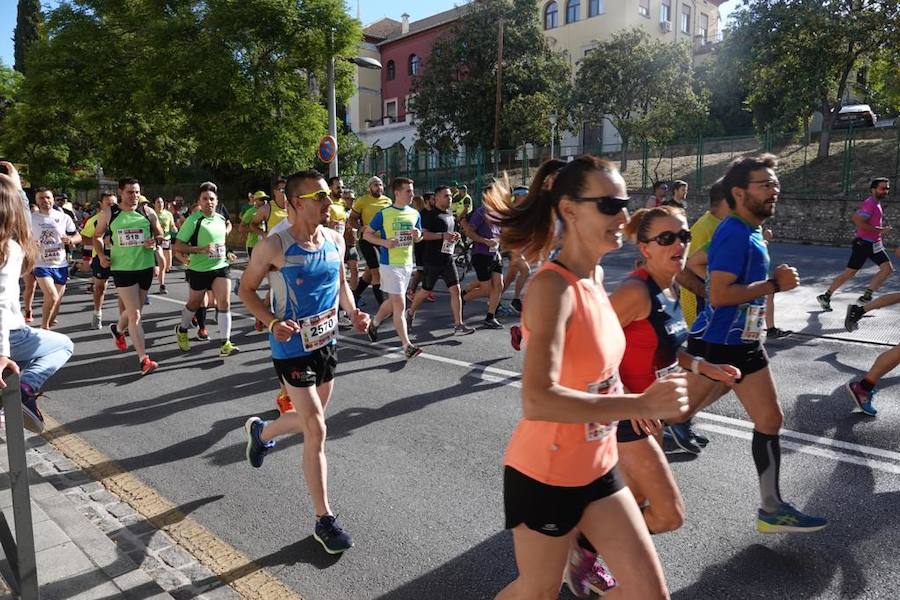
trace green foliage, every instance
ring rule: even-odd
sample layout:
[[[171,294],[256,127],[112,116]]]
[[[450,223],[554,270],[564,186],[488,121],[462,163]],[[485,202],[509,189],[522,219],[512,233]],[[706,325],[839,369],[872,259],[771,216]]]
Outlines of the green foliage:
[[[699,94],[706,89],[709,94],[709,115],[703,131],[707,135],[736,135],[746,133],[753,128],[753,118],[747,103],[749,94],[748,83],[752,58],[748,52],[749,48],[739,35],[730,35],[722,42],[714,46],[710,59],[695,66],[694,90]]]
[[[21,73],[25,72],[27,56],[31,48],[39,39],[42,20],[41,5],[40,0],[19,0],[17,10],[17,22],[14,31],[14,68]]]
[[[900,46],[895,46],[882,51],[873,62],[869,73],[873,108],[877,111],[895,115],[900,112]]]
[[[462,146],[492,148],[494,135],[499,19],[504,20],[504,54],[501,93],[500,148],[513,147],[527,141],[548,142],[550,133],[549,114],[558,113],[561,129],[569,123],[569,112],[565,101],[570,91],[570,68],[563,54],[551,50],[540,28],[537,5],[531,0],[484,0],[469,4],[469,12],[459,20],[448,34],[438,40],[424,66],[422,76],[414,82],[412,108],[416,116],[419,138],[433,149],[452,139]]]
[[[574,98],[577,114],[582,119],[596,126],[605,118],[617,129],[622,139],[623,156],[622,171],[627,168],[627,149],[630,142],[638,141],[652,145],[664,145],[701,128],[706,114],[708,101],[706,92],[696,93],[693,88],[690,47],[683,43],[666,43],[654,39],[644,30],[635,28],[616,33],[608,40],[601,43],[581,61],[576,77]]]

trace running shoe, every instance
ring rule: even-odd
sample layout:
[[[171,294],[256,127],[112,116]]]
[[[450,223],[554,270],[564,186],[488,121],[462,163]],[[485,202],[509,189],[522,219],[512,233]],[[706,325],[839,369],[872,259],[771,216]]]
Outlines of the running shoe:
[[[232,344],[231,340],[226,340],[221,346],[219,350],[219,357],[223,358],[240,351],[240,348]]]
[[[502,317],[508,317],[517,316],[517,313],[510,307],[502,303],[500,303],[497,308],[496,315]]]
[[[125,335],[119,332],[116,323],[110,323],[110,331],[114,339],[114,343],[119,351],[123,352],[127,350],[127,343]]]
[[[851,382],[847,384],[846,388],[855,402],[857,406],[858,411],[870,416],[876,416],[878,412],[873,403],[875,398],[876,392],[875,388],[868,392],[863,389],[861,382]]]
[[[313,536],[315,540],[319,542],[327,553],[334,555],[342,553],[353,546],[352,538],[341,528],[337,521],[337,517],[333,515],[325,515],[318,519],[316,523]]]
[[[851,332],[858,329],[858,323],[866,312],[862,306],[856,304],[848,305],[844,324],[846,331]]]
[[[690,430],[682,423],[677,424],[666,425],[665,429],[669,432],[678,447],[687,452],[695,455],[699,455],[702,449],[694,437],[690,434]]]
[[[41,395],[33,390],[28,384],[20,383],[20,388],[23,417],[23,421],[25,429],[38,434],[43,432],[45,427],[44,422],[44,418],[37,405],[37,398]]]
[[[33,323],[33,318],[32,311],[26,311],[28,310],[24,311],[24,318],[25,322],[29,324]]]
[[[776,327],[766,328],[766,334],[768,339],[778,339],[786,337],[793,334],[793,331],[787,330],[783,330]]]
[[[168,295],[168,291],[167,290],[166,285],[162,284],[159,287],[159,294],[164,295]]]
[[[865,294],[864,292],[864,294],[859,297],[858,296],[857,302],[862,305],[872,301],[873,298],[871,294]]]
[[[102,330],[102,315],[95,313],[92,316],[91,329],[98,330]]]
[[[347,330],[352,328],[352,321],[344,314],[338,319],[338,326],[339,330]]]
[[[148,295],[145,299],[144,303],[145,307],[146,305],[150,305],[152,304],[150,296]]]
[[[141,375],[144,376],[152,372],[158,368],[158,363],[152,360],[149,356],[145,356],[140,364]]]
[[[510,340],[512,348],[517,351],[521,351],[521,345],[523,337],[520,325],[513,325],[510,329]]]
[[[772,514],[759,508],[756,526],[757,531],[761,533],[811,533],[821,530],[827,526],[827,520],[820,517],[815,517],[802,513],[789,503],[782,503],[781,508]]]
[[[830,303],[830,296],[826,295],[827,294],[823,294],[816,297],[816,299],[821,307],[824,311],[828,312],[832,311]]]
[[[245,423],[245,430],[247,437],[247,442],[245,454],[248,461],[253,468],[258,468],[262,466],[264,458],[270,449],[275,447],[276,441],[272,440],[268,442],[263,442],[260,437],[262,430],[266,423],[258,417],[251,417]]]
[[[475,329],[463,323],[454,326],[454,335],[462,336],[466,335],[475,334]]]
[[[280,392],[276,399],[276,405],[280,414],[283,414],[287,412],[294,411],[295,408],[288,394]]]
[[[487,329],[503,329],[503,325],[496,320],[496,318],[486,318],[483,322],[483,327]]]
[[[175,333],[178,346],[181,351],[186,352],[190,350],[190,345],[188,333],[186,331],[182,332],[180,325],[175,325]]]
[[[411,344],[404,350],[404,353],[406,360],[410,360],[414,358],[422,353],[422,349]]]
[[[709,444],[709,439],[701,434],[697,433],[692,426],[692,418],[682,423],[682,424],[686,429],[688,433],[696,442],[701,448],[705,448]]]
[[[617,582],[600,561],[595,553],[576,545],[569,553],[568,561],[564,575],[566,584],[572,594],[579,598],[589,598],[592,591],[600,597],[617,586]]]
[[[373,319],[369,325],[366,332],[368,337],[371,342],[377,342],[378,338],[378,328]]]
[[[511,300],[510,305],[517,313],[521,314],[523,308],[521,300],[518,298],[513,298],[515,299]]]
[[[199,327],[197,334],[197,338],[204,341],[209,339],[209,335],[208,330],[206,327],[201,327],[200,329]]]

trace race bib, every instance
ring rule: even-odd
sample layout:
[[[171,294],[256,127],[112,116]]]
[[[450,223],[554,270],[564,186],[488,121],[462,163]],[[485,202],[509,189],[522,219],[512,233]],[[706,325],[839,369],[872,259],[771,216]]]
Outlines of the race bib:
[[[872,253],[875,254],[882,252],[885,250],[883,242],[884,241],[878,241],[874,242],[872,246]]]
[[[607,423],[590,422],[585,424],[585,441],[592,442],[601,440],[616,430],[617,422]],[[604,394],[608,394],[613,388],[618,379],[617,374],[607,379],[587,386],[587,393]]]
[[[656,375],[656,379],[660,379],[670,374],[677,373],[681,371],[680,365],[677,362],[661,369],[656,370],[655,375]]]
[[[211,244],[208,251],[208,258],[216,260],[226,258],[226,248],[225,244]]]
[[[131,247],[142,246],[144,242],[144,229],[119,229],[117,232],[118,245],[121,247]]]
[[[395,239],[398,247],[408,247],[414,244],[414,233],[412,229],[407,230],[401,230],[396,233]]]
[[[442,244],[441,253],[448,254],[452,255],[454,253],[456,242],[451,239],[445,239]]]
[[[745,321],[741,336],[742,341],[748,342],[752,342],[760,340],[765,324],[766,307],[764,305],[749,305],[747,308]]]
[[[62,258],[63,254],[63,248],[56,246],[58,247],[46,247],[42,249],[42,262],[46,263],[50,263],[57,262]]]
[[[331,308],[317,315],[305,318],[299,321],[299,325],[301,329],[300,333],[304,351],[310,352],[326,345],[335,338],[337,329],[337,308]]]

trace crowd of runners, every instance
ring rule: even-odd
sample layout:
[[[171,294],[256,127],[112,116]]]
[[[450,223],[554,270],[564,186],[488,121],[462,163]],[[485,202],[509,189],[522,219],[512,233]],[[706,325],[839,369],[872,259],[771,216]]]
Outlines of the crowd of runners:
[[[166,278],[178,261],[184,265],[189,294],[171,333],[181,351],[190,352],[192,337],[208,340],[206,310],[215,309],[221,359],[240,351],[231,340],[234,294],[267,336],[278,383],[278,419],[249,418],[245,425],[247,461],[258,469],[281,436],[303,433],[302,469],[315,514],[314,536],[327,552],[339,555],[354,544],[334,514],[328,495],[325,413],[334,391],[339,330],[352,330],[376,343],[390,320],[407,361],[421,354],[414,329],[446,327],[456,336],[485,335],[465,319],[477,310],[479,330],[505,329],[496,316],[520,315],[520,323],[509,328],[511,346],[524,352],[521,419],[513,431],[502,463],[506,527],[513,532],[518,577],[497,598],[556,598],[562,580],[578,598],[617,589],[629,598],[667,598],[667,585],[651,536],[680,528],[684,520],[684,502],[663,451],[664,440],[696,455],[711,441],[693,430],[690,417],[733,390],[754,424],[750,454],[757,471],[760,502],[755,528],[761,533],[809,533],[825,528],[827,519],[803,513],[783,498],[780,481],[782,410],[763,342],[790,334],[773,326],[773,296],[800,285],[796,268],[770,264],[766,220],[775,214],[780,188],[773,156],[737,158],[709,191],[709,210],[690,227],[686,216],[687,184],[657,185],[645,206],[631,214],[624,180],[612,164],[592,156],[543,163],[526,189],[499,178],[483,188],[476,203],[462,184],[442,185],[418,196],[415,181],[399,177],[390,182],[390,197],[381,178],[372,177],[359,198],[337,176],[328,181],[317,171],[303,171],[278,180],[271,193],[256,191],[233,225],[213,182],[201,184],[193,201],[144,198],[138,179],[122,178],[115,193],[105,193],[83,224],[58,206],[52,190],[37,188],[32,209],[13,165],[0,162],[0,370],[19,372],[26,426],[37,433],[44,429],[38,399],[46,381],[72,356],[72,341],[54,330],[70,272],[91,270],[92,329],[107,328],[118,351],[134,350],[142,377],[159,367],[147,351],[141,317],[152,287],[167,295]],[[872,297],[892,272],[881,203],[889,193],[890,181],[878,177],[853,218],[857,231],[847,268],[816,301],[828,311],[835,294],[871,258],[880,268],[861,298],[847,306],[845,326],[852,331],[865,313],[900,302],[900,293]],[[882,354],[865,376],[846,385],[856,409],[874,417],[877,381],[900,363],[900,345]],[[639,259],[633,271],[608,295],[601,260],[628,241],[638,247]],[[446,321],[417,317],[440,279],[449,294]],[[248,260],[239,280],[231,275],[235,256],[226,245],[233,226],[241,230]],[[119,310],[105,322],[103,306],[112,280]],[[81,243],[80,264],[70,265],[69,252]],[[36,289],[41,292],[40,323],[34,318]],[[505,305],[502,293],[514,285],[514,298]]]

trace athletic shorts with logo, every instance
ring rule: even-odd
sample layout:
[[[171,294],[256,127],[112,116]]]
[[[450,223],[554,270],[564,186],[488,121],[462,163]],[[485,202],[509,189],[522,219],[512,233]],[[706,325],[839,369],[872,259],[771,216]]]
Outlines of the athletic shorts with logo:
[[[847,264],[847,268],[855,270],[859,270],[865,265],[866,261],[871,259],[876,265],[880,265],[886,262],[890,262],[890,258],[884,247],[882,242],[873,242],[859,238],[855,238],[852,243],[851,254]]]
[[[310,354],[300,357],[281,359],[273,358],[273,363],[280,380],[286,384],[295,387],[304,387],[319,386],[331,381],[335,378],[338,361],[337,356],[337,345],[330,344],[314,351]]]

